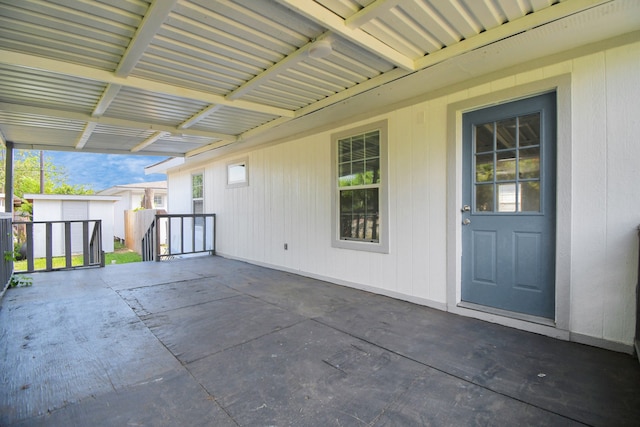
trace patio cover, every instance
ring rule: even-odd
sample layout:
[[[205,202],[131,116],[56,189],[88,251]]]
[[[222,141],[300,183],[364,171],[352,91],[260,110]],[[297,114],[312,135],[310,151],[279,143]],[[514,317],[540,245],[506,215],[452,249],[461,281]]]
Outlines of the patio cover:
[[[634,0],[375,0],[161,0],[76,1],[0,0],[0,139],[18,149],[77,151],[188,157],[206,152],[219,153],[275,140],[341,121],[503,68],[623,34],[636,38],[640,23],[640,3]]]

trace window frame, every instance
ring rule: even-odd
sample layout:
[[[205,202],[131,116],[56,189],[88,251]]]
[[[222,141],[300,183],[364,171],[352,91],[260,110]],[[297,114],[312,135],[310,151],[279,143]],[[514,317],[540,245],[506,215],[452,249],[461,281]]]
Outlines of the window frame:
[[[331,226],[332,234],[331,245],[336,248],[356,250],[380,253],[389,253],[390,249],[389,234],[389,213],[388,190],[389,186],[388,171],[388,120],[379,121],[331,134],[331,171],[332,175],[331,184],[331,201],[332,222]],[[338,181],[339,162],[338,143],[342,139],[366,134],[375,131],[379,132],[380,183],[377,187],[379,191],[379,221],[378,242],[355,240],[340,239],[340,189]]]
[[[204,172],[195,172],[190,175],[191,181],[191,213],[196,215],[194,202],[198,201],[202,201],[202,213],[204,213],[204,196],[205,192],[204,183]],[[202,195],[198,198],[194,197],[194,178],[197,176],[201,176],[201,181]]]
[[[164,195],[160,195],[154,194],[154,198],[153,203],[154,208],[159,208],[157,207],[164,208],[165,206],[165,199]],[[158,199],[162,202],[160,203],[156,203],[157,198]]]
[[[249,161],[248,157],[244,157],[227,163],[226,168],[226,189],[244,187],[249,185]],[[245,175],[243,180],[239,180],[233,181],[230,180],[231,176],[231,169],[238,166],[243,166],[245,169]]]

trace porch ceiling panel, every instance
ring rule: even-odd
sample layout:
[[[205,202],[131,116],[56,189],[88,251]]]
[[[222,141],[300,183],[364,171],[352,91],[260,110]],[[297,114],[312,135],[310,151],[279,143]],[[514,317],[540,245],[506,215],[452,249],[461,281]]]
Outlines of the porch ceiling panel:
[[[152,136],[156,132],[149,132],[146,136],[121,135],[116,138],[114,138],[112,133],[100,133],[94,132],[87,144],[87,151],[106,152],[125,152],[131,154],[134,148]],[[171,147],[177,144],[181,145],[185,151],[195,150],[212,142],[210,138],[188,137],[190,138],[180,137],[173,138],[169,136],[162,137],[155,141],[151,146],[154,155],[169,155],[172,151]]]
[[[0,32],[3,46],[10,49],[52,58],[67,62],[83,64],[114,71],[149,7],[150,2],[144,0],[109,2],[66,0],[59,0],[46,2],[35,0],[0,0]]]
[[[310,114],[337,108],[352,97],[366,98],[366,92],[407,78],[417,72],[430,72],[433,66],[446,61],[460,61],[476,50],[521,35],[532,29],[575,16],[592,9],[601,9],[601,15],[615,12],[617,16],[633,16],[637,9],[637,0],[183,0],[115,0],[111,1],[69,0],[0,0],[0,132],[19,149],[47,144],[50,149],[116,152],[161,153],[170,156],[190,156],[241,141],[264,141],[298,127]],[[608,29],[608,37],[639,29],[637,18],[632,24]],[[548,44],[521,47],[541,55],[554,51]],[[322,56],[315,55],[319,46],[330,43],[331,47]],[[554,37],[563,38],[562,30],[554,29]],[[412,88],[412,97],[422,88]]]
[[[160,94],[133,88],[122,88],[104,115],[106,117],[111,117],[174,126],[178,125],[206,106],[205,102],[170,95]]]
[[[90,113],[102,95],[106,85],[100,82],[79,79],[59,74],[46,72],[22,67],[7,66],[0,64],[0,99],[5,102],[38,107],[46,107],[71,111],[77,111]]]
[[[234,135],[242,133],[246,129],[251,129],[271,121],[277,118],[276,116],[254,112],[249,112],[230,107],[222,107],[213,114],[206,116],[191,127],[191,129],[218,132]]]

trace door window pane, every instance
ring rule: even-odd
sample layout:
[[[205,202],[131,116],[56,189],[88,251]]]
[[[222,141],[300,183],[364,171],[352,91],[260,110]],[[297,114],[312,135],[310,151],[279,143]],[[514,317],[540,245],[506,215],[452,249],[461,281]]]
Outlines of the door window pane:
[[[493,200],[493,184],[484,184],[475,186],[476,192],[476,205],[475,210],[482,212],[492,212],[494,203]]]
[[[497,152],[496,169],[496,180],[499,181],[511,180],[515,179],[516,171],[516,150]]]
[[[494,175],[493,166],[493,153],[488,154],[478,155],[476,157],[476,182],[489,182],[493,180]]]
[[[516,184],[514,183],[507,184],[498,184],[498,212],[516,212],[516,197],[517,199]]]
[[[540,147],[534,147],[520,150],[519,155],[519,179],[535,179],[540,177]]]
[[[520,185],[520,193],[521,205],[519,210],[523,212],[540,212],[540,181],[534,181],[532,182],[525,182]]]
[[[519,117],[519,146],[523,147],[540,144],[540,112],[528,115]]]
[[[488,123],[484,124],[475,126],[475,152],[478,153],[490,152],[494,150],[493,139],[493,123]]]
[[[517,119],[513,118],[511,119],[503,120],[496,123],[496,149],[499,150],[514,148],[516,147],[516,125]]]

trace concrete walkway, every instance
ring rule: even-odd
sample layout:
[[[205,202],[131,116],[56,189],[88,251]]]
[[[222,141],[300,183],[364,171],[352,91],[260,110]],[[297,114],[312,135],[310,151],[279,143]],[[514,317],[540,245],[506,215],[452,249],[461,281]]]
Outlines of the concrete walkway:
[[[33,274],[34,286],[9,290],[3,299],[0,314],[0,425],[35,426],[349,426],[586,425],[609,426],[638,425],[640,418],[640,366],[634,357],[527,333],[319,281],[217,257],[206,257],[166,262],[129,264],[89,270]]]

